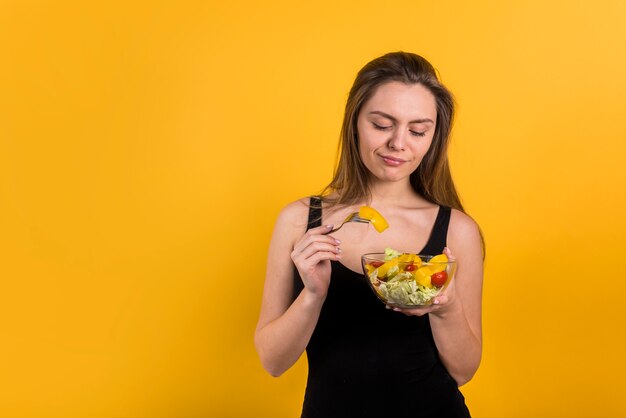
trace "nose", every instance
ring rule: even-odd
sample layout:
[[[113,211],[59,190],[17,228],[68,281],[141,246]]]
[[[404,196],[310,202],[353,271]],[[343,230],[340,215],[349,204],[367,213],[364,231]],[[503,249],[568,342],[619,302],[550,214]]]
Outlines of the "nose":
[[[406,132],[397,128],[393,132],[387,143],[388,147],[393,150],[399,151],[403,151],[406,146]]]

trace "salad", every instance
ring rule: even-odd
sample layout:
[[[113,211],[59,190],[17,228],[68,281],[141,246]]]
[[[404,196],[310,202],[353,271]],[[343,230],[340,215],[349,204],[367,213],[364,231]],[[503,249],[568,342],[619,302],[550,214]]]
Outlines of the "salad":
[[[425,261],[417,254],[402,253],[390,248],[386,248],[383,261],[374,261],[368,260],[364,265],[368,277],[373,288],[384,301],[391,305],[404,306],[427,305],[441,291],[448,281],[448,257],[444,254],[439,254]]]

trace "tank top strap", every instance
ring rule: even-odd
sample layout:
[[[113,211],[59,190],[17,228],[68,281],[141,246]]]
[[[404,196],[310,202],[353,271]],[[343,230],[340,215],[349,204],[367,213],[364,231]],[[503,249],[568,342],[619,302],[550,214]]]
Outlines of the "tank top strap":
[[[440,206],[430,237],[425,247],[422,251],[423,254],[432,255],[436,255],[442,253],[447,244],[447,235],[451,212],[451,208],[446,206]]]
[[[308,218],[307,229],[308,230],[322,225],[322,202],[320,196],[311,196],[310,198]]]

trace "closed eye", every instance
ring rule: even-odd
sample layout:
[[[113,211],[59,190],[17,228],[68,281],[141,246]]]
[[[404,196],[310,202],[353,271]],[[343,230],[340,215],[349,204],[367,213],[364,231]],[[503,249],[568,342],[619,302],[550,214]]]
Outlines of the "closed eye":
[[[375,129],[383,131],[385,131],[392,128],[392,126],[386,126],[380,125],[376,123],[372,122],[372,126],[373,125]],[[411,135],[414,136],[421,137],[425,136],[426,133],[424,132],[419,132],[411,130],[410,131]]]
[[[384,131],[390,128],[392,127],[390,126],[385,126],[379,125],[373,122],[372,123],[375,129]]]

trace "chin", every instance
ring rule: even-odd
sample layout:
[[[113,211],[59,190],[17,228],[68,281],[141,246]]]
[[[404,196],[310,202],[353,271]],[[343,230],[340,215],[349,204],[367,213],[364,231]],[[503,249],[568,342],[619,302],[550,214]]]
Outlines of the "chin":
[[[377,180],[383,182],[393,183],[406,180],[409,178],[409,174],[405,175],[401,175],[395,174],[396,175],[391,175],[381,174],[383,175],[375,176]]]

